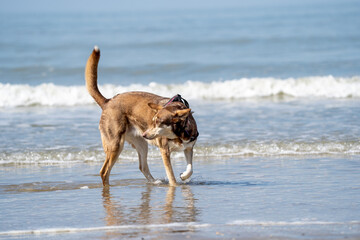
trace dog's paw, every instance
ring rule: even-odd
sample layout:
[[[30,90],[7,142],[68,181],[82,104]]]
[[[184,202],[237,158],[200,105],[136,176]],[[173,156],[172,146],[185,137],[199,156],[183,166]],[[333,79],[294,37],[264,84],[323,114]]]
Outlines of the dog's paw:
[[[184,178],[183,177],[184,174],[182,172],[180,175],[180,179],[183,181],[187,180]]]
[[[163,181],[159,179],[156,180],[152,182],[152,183],[156,185],[159,185],[163,183]]]
[[[180,179],[185,183],[186,183],[190,182],[191,178],[190,179],[191,174],[190,176],[186,175],[185,176],[183,172],[181,175],[180,173]]]

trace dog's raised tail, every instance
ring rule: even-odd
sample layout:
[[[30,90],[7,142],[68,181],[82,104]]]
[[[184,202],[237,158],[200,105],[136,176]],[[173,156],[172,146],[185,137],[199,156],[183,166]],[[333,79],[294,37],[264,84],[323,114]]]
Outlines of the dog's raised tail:
[[[98,46],[95,46],[94,49],[88,59],[85,70],[85,76],[86,86],[89,93],[94,99],[101,108],[103,108],[105,104],[108,100],[101,94],[98,88],[97,81],[97,72],[98,64],[100,57],[100,50]]]

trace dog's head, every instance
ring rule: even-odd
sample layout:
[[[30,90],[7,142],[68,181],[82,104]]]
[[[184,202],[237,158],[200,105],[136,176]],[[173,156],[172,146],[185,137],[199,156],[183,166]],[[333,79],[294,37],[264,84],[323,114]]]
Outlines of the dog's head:
[[[186,120],[192,110],[188,108],[182,109],[177,106],[168,106],[164,107],[160,105],[152,103],[147,104],[155,113],[155,114],[152,120],[152,126],[143,133],[143,137],[149,140],[154,139],[158,137],[165,137],[169,139],[173,139],[178,138],[174,132],[173,126],[178,123],[186,121]]]

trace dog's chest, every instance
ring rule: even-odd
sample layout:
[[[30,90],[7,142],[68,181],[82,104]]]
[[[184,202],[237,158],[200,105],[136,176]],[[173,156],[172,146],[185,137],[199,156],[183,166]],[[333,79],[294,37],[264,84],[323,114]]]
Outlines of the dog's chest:
[[[188,148],[193,146],[195,143],[195,141],[183,141],[179,139],[172,139],[168,141],[169,147],[169,149],[171,152],[176,151],[183,151]],[[126,136],[126,140],[130,142],[131,143],[138,137],[142,137],[142,132],[140,128],[136,126],[132,125],[128,130]],[[154,138],[154,140],[149,140],[145,139],[147,143],[153,145],[158,146],[157,142]]]
[[[188,148],[193,146],[194,144],[194,142],[182,141],[179,139],[175,139],[173,140],[169,140],[169,148],[171,152],[174,151],[183,151]]]

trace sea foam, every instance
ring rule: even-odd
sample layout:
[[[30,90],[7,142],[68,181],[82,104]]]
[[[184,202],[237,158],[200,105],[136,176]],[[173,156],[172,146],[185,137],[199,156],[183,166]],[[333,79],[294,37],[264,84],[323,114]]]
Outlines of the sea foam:
[[[270,157],[305,156],[309,157],[330,156],[358,156],[360,153],[360,141],[334,142],[327,142],[323,141],[317,142],[303,142],[287,141],[281,142],[273,141],[268,143],[258,142],[241,142],[229,144],[221,144],[213,145],[198,143],[194,149],[194,154],[196,158],[211,159],[224,159],[227,157]],[[0,165],[64,165],[84,163],[91,164],[99,164],[105,159],[105,155],[100,146],[95,150],[91,149],[87,150],[64,149],[56,150],[39,150],[8,152],[4,152],[0,153]],[[127,161],[136,163],[138,160],[137,154],[135,150],[126,145],[121,155],[122,159]],[[155,148],[149,148],[148,160],[152,161],[156,161],[161,158],[159,151]],[[176,160],[185,158],[182,152],[177,152],[172,155],[172,159]]]
[[[98,86],[105,97],[110,98],[119,93],[130,91],[146,91],[161,95],[170,97],[178,93],[188,99],[213,100],[237,100],[253,98],[281,97],[286,96],[296,98],[360,98],[360,76],[356,76],[347,78],[328,76],[322,77],[311,77],[282,79],[270,78],[246,78],[222,81],[205,82],[195,81],[188,81],[181,84],[164,84],[153,82],[147,85],[139,84],[133,84],[126,86],[107,84]],[[72,106],[93,104],[94,102],[87,92],[85,86],[62,86],[51,83],[46,83],[36,86],[16,84],[0,84],[0,107],[47,106]]]
[[[296,226],[317,226],[321,225],[326,226],[337,225],[352,226],[357,227],[360,223],[359,221],[342,222],[322,221],[307,221],[309,220],[295,222],[291,221],[267,221],[245,220],[238,220],[223,224],[198,223],[196,222],[182,222],[162,224],[132,225],[122,225],[90,227],[75,228],[75,227],[52,228],[23,230],[16,230],[4,231],[0,232],[0,236],[32,235],[49,235],[79,233],[83,232],[124,231],[143,229],[154,230],[169,229],[176,230],[180,230],[184,231],[188,229],[213,228],[232,226],[247,227],[247,226],[256,227],[277,227],[281,226],[285,227]]]
[[[4,231],[0,232],[0,236],[28,235],[49,235],[49,234],[53,235],[57,234],[74,233],[84,232],[99,231],[114,231],[144,229],[159,229],[168,228],[179,229],[186,228],[184,229],[191,228],[191,229],[198,228],[203,228],[210,227],[210,224],[204,224],[192,222],[187,222],[183,223],[182,222],[178,223],[158,224],[136,225],[130,225],[108,226],[90,227],[76,228],[72,227],[56,228],[39,229],[27,230],[20,230]]]

